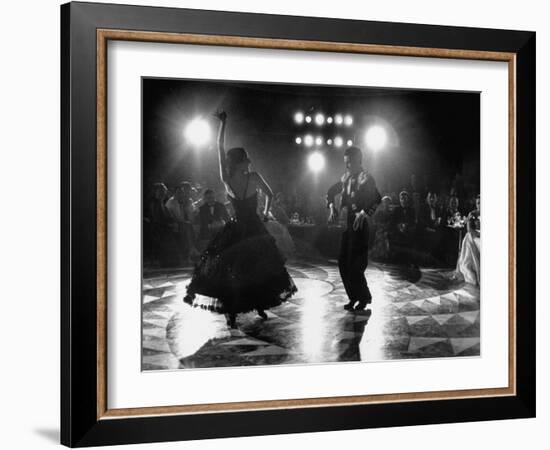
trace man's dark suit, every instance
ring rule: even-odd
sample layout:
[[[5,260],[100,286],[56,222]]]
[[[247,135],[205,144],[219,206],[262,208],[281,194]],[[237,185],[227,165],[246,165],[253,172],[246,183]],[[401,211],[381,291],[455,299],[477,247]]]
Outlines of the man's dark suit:
[[[443,209],[437,205],[434,209],[434,213],[435,220],[432,216],[430,207],[427,205],[423,205],[420,209],[418,216],[418,223],[420,227],[425,228],[429,228],[434,229],[438,228],[442,225],[444,213]]]
[[[371,303],[371,294],[365,276],[365,271],[368,264],[368,251],[369,229],[366,220],[362,227],[354,231],[353,224],[357,213],[363,211],[369,215],[373,213],[380,202],[381,198],[373,178],[368,172],[362,170],[354,175],[344,174],[341,180],[332,186],[327,193],[327,206],[333,203],[336,195],[342,194],[341,208],[347,207],[347,228],[342,235],[338,263],[341,276],[348,297],[351,302]]]

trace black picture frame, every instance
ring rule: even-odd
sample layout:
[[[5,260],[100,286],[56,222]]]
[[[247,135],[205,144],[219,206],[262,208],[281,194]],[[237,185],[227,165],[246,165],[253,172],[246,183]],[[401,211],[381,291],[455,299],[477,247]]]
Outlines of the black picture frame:
[[[73,447],[321,431],[535,417],[535,203],[535,50],[536,36],[534,32],[271,15],[76,2],[61,6],[61,339],[61,444]],[[97,96],[96,63],[98,29],[128,30],[312,41],[513,53],[516,57],[515,180],[517,213],[516,222],[516,334],[515,395],[491,397],[280,409],[110,418],[98,417],[98,393],[97,272]]]

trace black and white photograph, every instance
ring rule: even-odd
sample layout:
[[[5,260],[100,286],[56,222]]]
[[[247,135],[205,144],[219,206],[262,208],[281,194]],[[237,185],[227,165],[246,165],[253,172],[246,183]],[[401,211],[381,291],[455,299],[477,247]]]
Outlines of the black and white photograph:
[[[282,84],[241,81],[156,78],[142,77],[142,344],[142,371],[353,362],[480,356],[480,287],[481,241],[480,218],[480,92],[448,91],[357,86]]]
[[[550,168],[550,58],[550,37],[545,2],[484,2],[465,0],[455,6],[433,0],[370,2],[343,0],[336,2],[184,0],[81,0],[6,2],[2,32],[2,186],[5,199],[1,227],[4,296],[1,447],[10,450],[117,447],[126,449],[245,450],[364,448],[463,450],[472,447],[517,450],[529,443],[547,442],[550,425],[550,357],[544,342],[550,342],[548,290],[544,281],[550,269],[550,208],[544,206]]]

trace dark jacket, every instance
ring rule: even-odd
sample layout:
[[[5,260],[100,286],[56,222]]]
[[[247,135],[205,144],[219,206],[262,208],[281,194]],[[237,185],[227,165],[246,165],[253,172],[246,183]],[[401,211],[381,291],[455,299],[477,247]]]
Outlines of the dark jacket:
[[[201,239],[206,239],[210,237],[210,231],[209,227],[213,222],[218,221],[222,221],[227,222],[229,219],[229,215],[225,207],[222,203],[218,202],[214,202],[213,207],[213,213],[209,204],[203,204],[199,209],[200,233]]]
[[[376,186],[374,179],[367,171],[363,170],[353,176],[347,173],[342,176],[341,180],[330,187],[327,194],[327,206],[334,201],[336,195],[341,194],[342,196],[341,206],[348,208],[348,222],[353,220],[355,214],[363,210],[369,215],[373,214],[381,200],[380,194]],[[350,191],[348,194],[348,184],[350,187]]]
[[[443,225],[444,225],[444,213],[441,207],[437,206],[435,208],[435,219],[436,220],[432,219],[430,207],[426,204],[421,207],[418,217],[419,226],[423,228],[423,229],[428,228],[436,229]],[[438,225],[437,221],[438,217],[440,220]]]
[[[406,231],[411,232],[415,227],[415,211],[413,207],[409,206],[405,207],[405,208],[401,206],[397,206],[393,212],[393,224],[396,231],[399,231],[397,227],[401,224],[406,224]]]

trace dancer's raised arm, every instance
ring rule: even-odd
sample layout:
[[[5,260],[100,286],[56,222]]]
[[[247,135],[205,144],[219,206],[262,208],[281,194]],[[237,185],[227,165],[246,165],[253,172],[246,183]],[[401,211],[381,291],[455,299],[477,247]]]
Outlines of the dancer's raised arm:
[[[218,138],[219,167],[220,172],[220,176],[223,182],[227,183],[228,179],[228,175],[224,143],[225,143],[225,133],[226,127],[227,115],[225,111],[221,111],[214,114],[220,120],[220,124]]]

